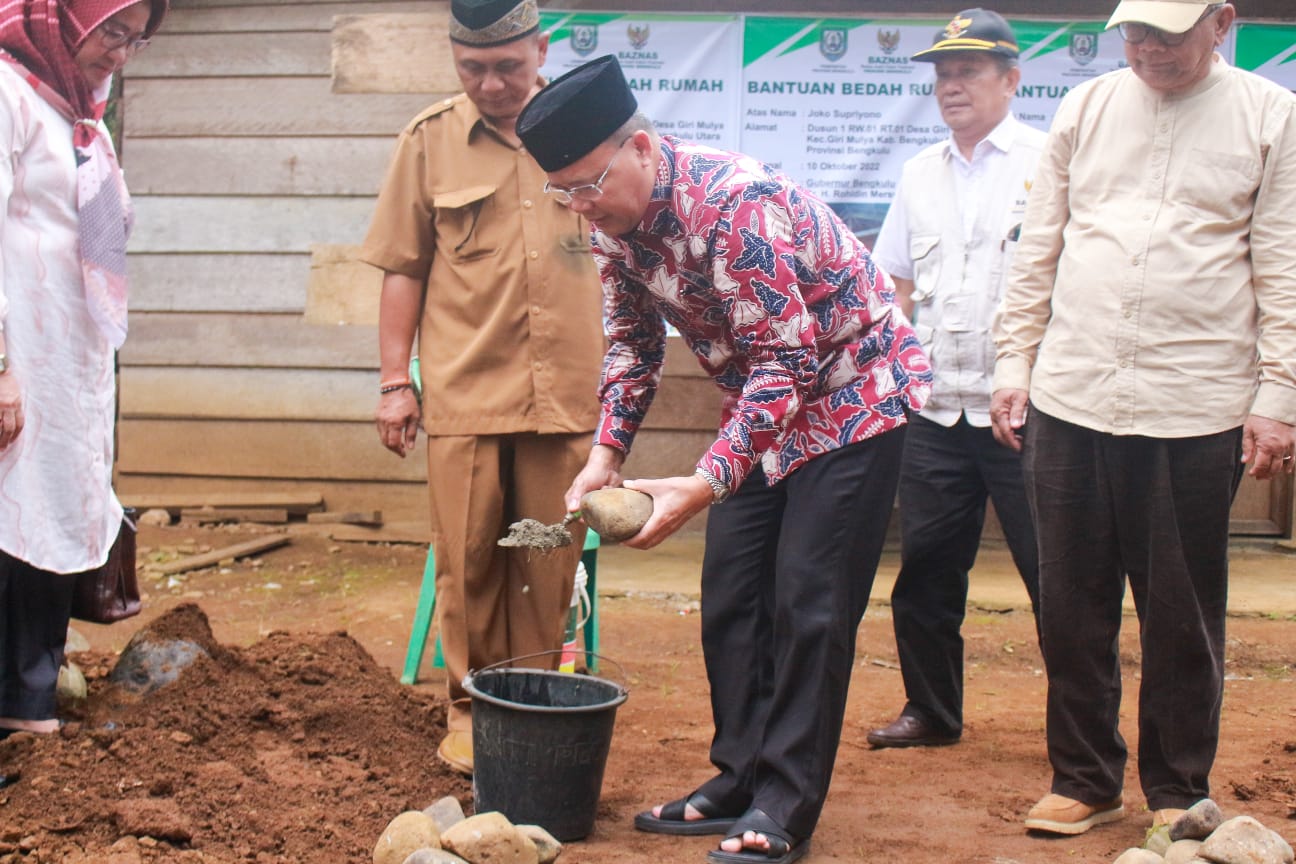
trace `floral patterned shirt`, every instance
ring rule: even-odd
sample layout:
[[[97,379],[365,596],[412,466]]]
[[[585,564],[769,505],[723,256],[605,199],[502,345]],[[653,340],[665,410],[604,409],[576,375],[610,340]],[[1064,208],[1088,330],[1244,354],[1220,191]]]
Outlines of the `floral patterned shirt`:
[[[863,245],[824,203],[756,159],[662,136],[660,164],[652,197],[639,228],[623,237],[593,231],[593,252],[602,280],[610,348],[604,361],[600,394],[602,413],[595,441],[627,452],[660,382],[667,323],[675,327],[725,395],[720,436],[697,464],[735,491],[759,460],[769,483],[773,484],[816,456],[894,429],[906,423],[905,410],[919,411],[930,393],[931,368],[908,322],[895,304],[890,281],[876,268]]]

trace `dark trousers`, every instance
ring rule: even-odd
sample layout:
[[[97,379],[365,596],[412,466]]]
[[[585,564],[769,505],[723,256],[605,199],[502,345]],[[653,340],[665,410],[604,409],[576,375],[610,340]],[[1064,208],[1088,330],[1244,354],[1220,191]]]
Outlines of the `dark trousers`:
[[[817,457],[771,488],[758,469],[729,501],[710,509],[702,576],[702,637],[715,730],[710,756],[720,773],[699,790],[728,813],[742,813],[749,805],[761,808],[796,837],[810,837],[818,820],[830,782],[854,659],[856,633],[869,597],[895,494],[904,430],[900,429]]]
[[[59,669],[63,662],[75,576],[42,571],[0,551],[0,716],[26,720],[48,720],[56,717],[56,689]]]
[[[1209,795],[1208,776],[1216,754],[1223,689],[1229,509],[1241,474],[1241,429],[1193,438],[1161,439],[1100,433],[1052,418],[1032,406],[1026,435],[1024,469],[1041,550],[1041,607],[1042,649],[1048,678],[1047,743],[1053,772],[1052,791],[1094,805],[1120,794],[1128,748],[1117,727],[1122,685],[1118,640],[1127,577],[1138,614],[1142,655],[1138,725],[1139,776],[1149,809],[1184,808]]]
[[[964,417],[948,428],[915,415],[907,431],[899,487],[903,562],[891,595],[895,637],[908,701],[902,713],[916,716],[945,734],[958,735],[962,730],[964,644],[960,632],[965,615],[969,573],[975,561],[984,524],[987,497],[993,503],[1013,558],[1034,609],[1038,610],[1039,584],[1036,537],[1026,497],[1020,455],[996,443],[991,429],[971,426]]]

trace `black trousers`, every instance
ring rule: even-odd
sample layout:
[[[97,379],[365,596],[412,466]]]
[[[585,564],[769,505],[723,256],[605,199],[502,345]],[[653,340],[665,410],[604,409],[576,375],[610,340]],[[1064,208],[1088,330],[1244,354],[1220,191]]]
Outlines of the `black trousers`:
[[[774,486],[767,486],[758,469],[729,501],[710,509],[702,577],[702,638],[715,730],[710,756],[720,773],[699,789],[727,812],[739,814],[750,806],[761,808],[796,837],[809,837],[814,831],[829,787],[854,660],[856,635],[869,596],[895,495],[904,430],[900,429],[817,457]]]
[[[63,662],[75,574],[58,574],[39,570],[0,551],[0,716],[26,720],[48,720],[56,717],[56,690],[59,669]]]
[[[891,595],[895,636],[907,698],[903,714],[916,716],[943,733],[958,735],[962,730],[964,644],[960,632],[965,615],[969,573],[975,562],[985,518],[987,497],[993,502],[1014,562],[1028,593],[1034,611],[1038,609],[1039,584],[1036,536],[1027,501],[1019,454],[996,443],[991,429],[974,427],[963,417],[949,428],[914,415],[907,430],[899,487],[903,562]]]
[[[1122,688],[1118,639],[1127,578],[1138,614],[1142,655],[1138,724],[1139,779],[1150,809],[1186,807],[1209,795],[1208,778],[1217,749],[1223,688],[1229,510],[1242,472],[1240,428],[1194,438],[1168,439],[1103,434],[1050,417],[1032,406],[1026,435],[1024,469],[1041,550],[1041,606],[1042,649],[1048,678],[1047,743],[1053,772],[1052,791],[1091,804],[1109,800],[1121,792],[1127,748],[1117,726]]]

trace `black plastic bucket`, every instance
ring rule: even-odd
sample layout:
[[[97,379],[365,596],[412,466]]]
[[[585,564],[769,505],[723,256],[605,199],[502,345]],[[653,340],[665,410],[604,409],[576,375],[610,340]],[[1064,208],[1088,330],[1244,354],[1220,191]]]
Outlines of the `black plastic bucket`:
[[[473,700],[472,713],[474,761],[473,787],[475,812],[499,811],[515,824],[538,824],[562,842],[585,838],[593,829],[617,708],[629,695],[623,686],[594,676],[534,669],[491,667],[468,676],[463,683]]]

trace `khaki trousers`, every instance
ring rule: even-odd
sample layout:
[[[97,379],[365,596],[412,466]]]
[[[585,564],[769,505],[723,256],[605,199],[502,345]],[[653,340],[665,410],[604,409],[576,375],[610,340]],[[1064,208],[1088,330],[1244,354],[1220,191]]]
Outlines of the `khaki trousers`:
[[[583,545],[584,527],[573,525],[573,545],[547,552],[497,546],[512,522],[528,517],[548,524],[561,521],[565,513],[563,495],[588,458],[592,440],[590,434],[517,434],[492,436],[435,436],[427,439],[431,524],[436,563],[436,606],[451,703],[446,724],[451,731],[471,731],[471,702],[461,683],[468,672],[511,658],[561,648],[577,566]],[[556,654],[527,661],[522,665],[555,669],[559,658]]]

